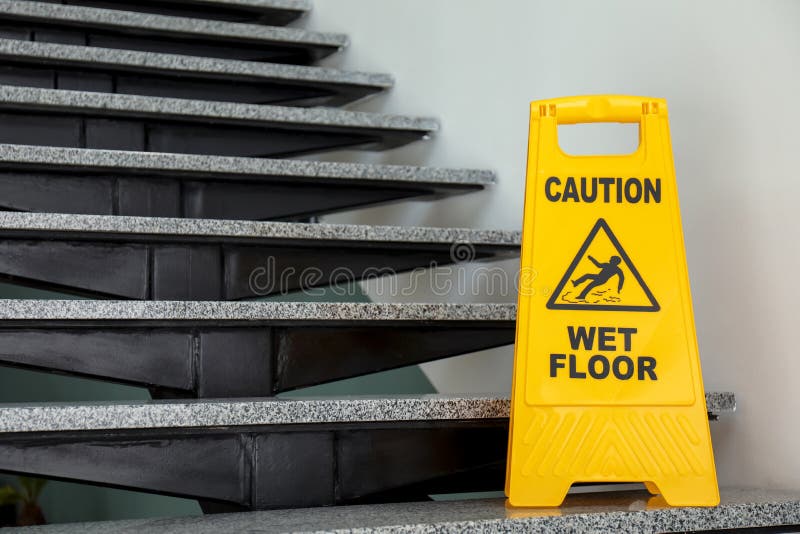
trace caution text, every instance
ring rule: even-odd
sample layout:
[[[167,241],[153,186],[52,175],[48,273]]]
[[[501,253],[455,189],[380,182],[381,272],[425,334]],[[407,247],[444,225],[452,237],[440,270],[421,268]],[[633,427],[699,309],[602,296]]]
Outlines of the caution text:
[[[627,178],[617,177],[572,177],[560,178],[556,176],[551,176],[544,182],[545,196],[550,202],[616,203],[620,204],[625,203],[661,203],[661,179],[641,178],[631,177]]]

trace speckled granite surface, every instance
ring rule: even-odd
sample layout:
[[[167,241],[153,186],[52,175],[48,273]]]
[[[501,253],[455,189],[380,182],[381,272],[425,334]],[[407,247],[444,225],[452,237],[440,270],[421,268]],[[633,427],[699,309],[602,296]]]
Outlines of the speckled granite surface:
[[[735,412],[737,407],[735,394],[731,392],[706,392],[706,399],[708,411],[712,413],[731,412]]]
[[[273,425],[323,423],[501,418],[508,415],[508,400],[500,397],[463,397],[432,395],[414,397],[330,398],[307,400],[254,400],[117,402],[113,403],[0,405],[0,432],[32,432],[74,430],[205,427],[211,426]]]
[[[141,170],[191,174],[193,180],[207,177],[234,176],[238,179],[257,179],[267,176],[290,177],[309,177],[325,179],[353,179],[446,184],[488,185],[495,183],[496,176],[492,171],[389,165],[383,165],[278,159],[211,156],[148,152],[138,152],[0,144],[0,167],[15,164],[24,164],[28,166],[47,166],[74,167],[78,169]]]
[[[0,57],[51,62],[56,59],[59,63],[72,65],[89,64],[109,66],[120,68],[165,72],[182,75],[201,74],[223,75],[248,79],[280,80],[369,86],[383,89],[393,86],[393,77],[387,74],[346,71],[330,68],[233,60],[136,51],[5,39],[0,39]]]
[[[430,132],[438,130],[438,122],[434,119],[341,110],[333,108],[299,108],[265,105],[258,105],[183,99],[37,88],[0,85],[0,100],[5,108],[23,108],[46,109],[104,115],[140,116],[155,116],[161,119],[171,118],[189,120],[220,119],[227,123],[248,124],[254,126],[270,124],[359,128],[370,130],[404,130]]]
[[[456,228],[411,227],[245,221],[138,217],[9,212],[0,212],[0,232],[28,230],[35,231],[92,233],[99,235],[114,234],[116,238],[123,239],[125,234],[138,235],[169,235],[274,239],[392,242],[435,243],[509,246],[513,248],[520,246],[521,234],[517,231],[493,230],[480,230]]]
[[[211,400],[128,402],[74,404],[38,403],[0,405],[0,432],[37,432],[153,428],[174,428],[224,426],[243,426],[359,422],[486,419],[508,418],[510,401],[505,396],[470,396],[422,395],[387,397],[353,397],[306,399]],[[709,393],[706,397],[708,411],[714,413],[729,411],[726,407],[733,402],[733,393]]]
[[[50,300],[0,299],[0,320],[90,320],[217,321],[460,321],[515,321],[516,306],[512,304],[444,304],[388,303],[264,302],[178,301]]]
[[[349,506],[308,509],[283,510],[177,518],[58,525],[30,528],[26,532],[56,534],[115,532],[122,534],[200,534],[309,532],[388,533],[434,532],[439,534],[468,532],[571,533],[649,533],[696,531],[800,524],[800,492],[730,489],[722,489],[720,506],[712,508],[668,507],[660,497],[653,497],[643,491],[613,492],[569,495],[562,507],[555,509],[515,509],[506,507],[504,499]],[[783,532],[797,532],[795,528],[788,528]]]
[[[0,11],[9,15],[31,19],[45,20],[49,23],[68,22],[75,22],[96,27],[142,30],[152,33],[176,34],[213,39],[227,38],[239,41],[264,42],[277,42],[335,48],[340,48],[348,45],[348,37],[343,34],[315,32],[296,28],[277,27],[161,15],[78,6],[63,5],[23,0],[0,0]]]

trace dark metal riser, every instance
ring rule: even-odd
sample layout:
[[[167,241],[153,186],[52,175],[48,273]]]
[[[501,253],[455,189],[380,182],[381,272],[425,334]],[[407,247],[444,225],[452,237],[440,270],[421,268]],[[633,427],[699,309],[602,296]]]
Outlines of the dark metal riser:
[[[297,19],[305,14],[303,10],[270,8],[266,7],[258,8],[240,5],[228,5],[221,3],[206,3],[189,0],[177,1],[151,0],[37,0],[51,3],[55,3],[150,13],[172,16],[250,23],[258,23],[276,26],[285,25]]]
[[[426,499],[428,494],[461,491],[498,490],[502,488],[508,435],[507,420],[489,420],[316,425],[250,428],[243,427],[89,432],[12,435],[0,436],[0,470],[44,476],[206,500],[205,511],[222,511],[225,505],[240,509],[262,509],[327,505],[357,502],[384,502]]]
[[[113,68],[109,66],[85,64],[78,67],[66,66],[57,61],[34,62],[17,58],[0,58],[0,84],[18,86],[152,96],[258,104],[274,104],[300,106],[340,106],[381,91],[381,87],[313,82],[273,80],[216,75],[207,75],[196,73],[138,72],[134,69]]]
[[[356,242],[327,239],[238,239],[212,236],[203,240],[189,236],[138,236],[134,234],[103,237],[79,232],[53,233],[49,232],[2,230],[0,234],[0,277],[36,287],[69,291],[81,295],[156,300],[231,300],[285,293],[296,290],[338,284],[436,265],[447,265],[454,261],[449,243]],[[517,254],[517,247],[512,245],[475,245],[476,260]]]
[[[138,170],[93,173],[77,170],[69,173],[61,169],[43,169],[5,168],[0,165],[0,209],[16,211],[85,214],[256,220],[301,220],[323,214],[409,199],[432,200],[447,195],[481,190],[484,186],[475,184],[437,184],[417,182],[394,182],[387,180],[308,180],[298,177],[264,177],[246,180],[225,177],[215,180],[169,174],[162,176],[152,171]]]
[[[195,56],[308,65],[337,51],[338,47],[301,43],[260,41],[251,42],[216,36],[208,36],[152,31],[141,28],[132,29],[103,27],[91,28],[78,23],[19,18],[0,11],[0,37],[4,38],[55,43]]]
[[[424,501],[430,494],[503,490],[509,423],[503,418],[453,421],[364,423],[248,428],[216,428],[116,431],[6,435],[0,438],[0,470],[100,484],[200,499],[206,512],[316,506],[370,502]]]
[[[385,149],[405,144],[424,137],[426,132],[403,130],[389,130],[296,124],[222,124],[203,119],[170,120],[155,116],[106,117],[80,110],[57,112],[47,112],[30,109],[15,109],[7,104],[0,108],[0,143],[79,148],[87,148],[232,156],[264,156],[280,157],[348,148]]]
[[[125,383],[149,388],[155,398],[196,397],[203,398],[269,396],[285,391],[514,343],[514,321],[376,321],[363,322],[319,320],[312,322],[242,322],[214,323],[207,321],[157,322],[40,321],[23,323],[4,321],[0,330],[0,364]]]

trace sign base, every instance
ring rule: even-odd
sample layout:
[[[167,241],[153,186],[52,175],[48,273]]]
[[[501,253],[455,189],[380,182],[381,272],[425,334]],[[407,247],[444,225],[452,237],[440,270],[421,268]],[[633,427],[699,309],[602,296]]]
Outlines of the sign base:
[[[560,506],[573,483],[643,482],[651,494],[662,495],[669,504],[675,506],[715,506],[719,502],[716,477],[705,468],[710,460],[708,448],[701,437],[707,428],[707,413],[693,408],[634,408],[554,407],[526,411],[525,416],[514,420],[514,432],[523,432],[522,445],[515,453],[520,453],[522,464],[520,474],[523,480],[536,480],[535,484],[524,483],[508,492],[511,506]]]

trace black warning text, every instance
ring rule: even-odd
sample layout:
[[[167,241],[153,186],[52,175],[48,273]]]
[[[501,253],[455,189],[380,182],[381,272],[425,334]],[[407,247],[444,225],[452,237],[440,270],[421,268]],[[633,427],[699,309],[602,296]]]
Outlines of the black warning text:
[[[622,380],[657,381],[656,360],[653,356],[639,355],[630,355],[633,349],[634,337],[637,333],[637,329],[632,327],[587,326],[567,326],[567,332],[571,352],[550,353],[550,377],[555,378],[565,376],[571,379],[591,379],[603,380],[611,378]]]

